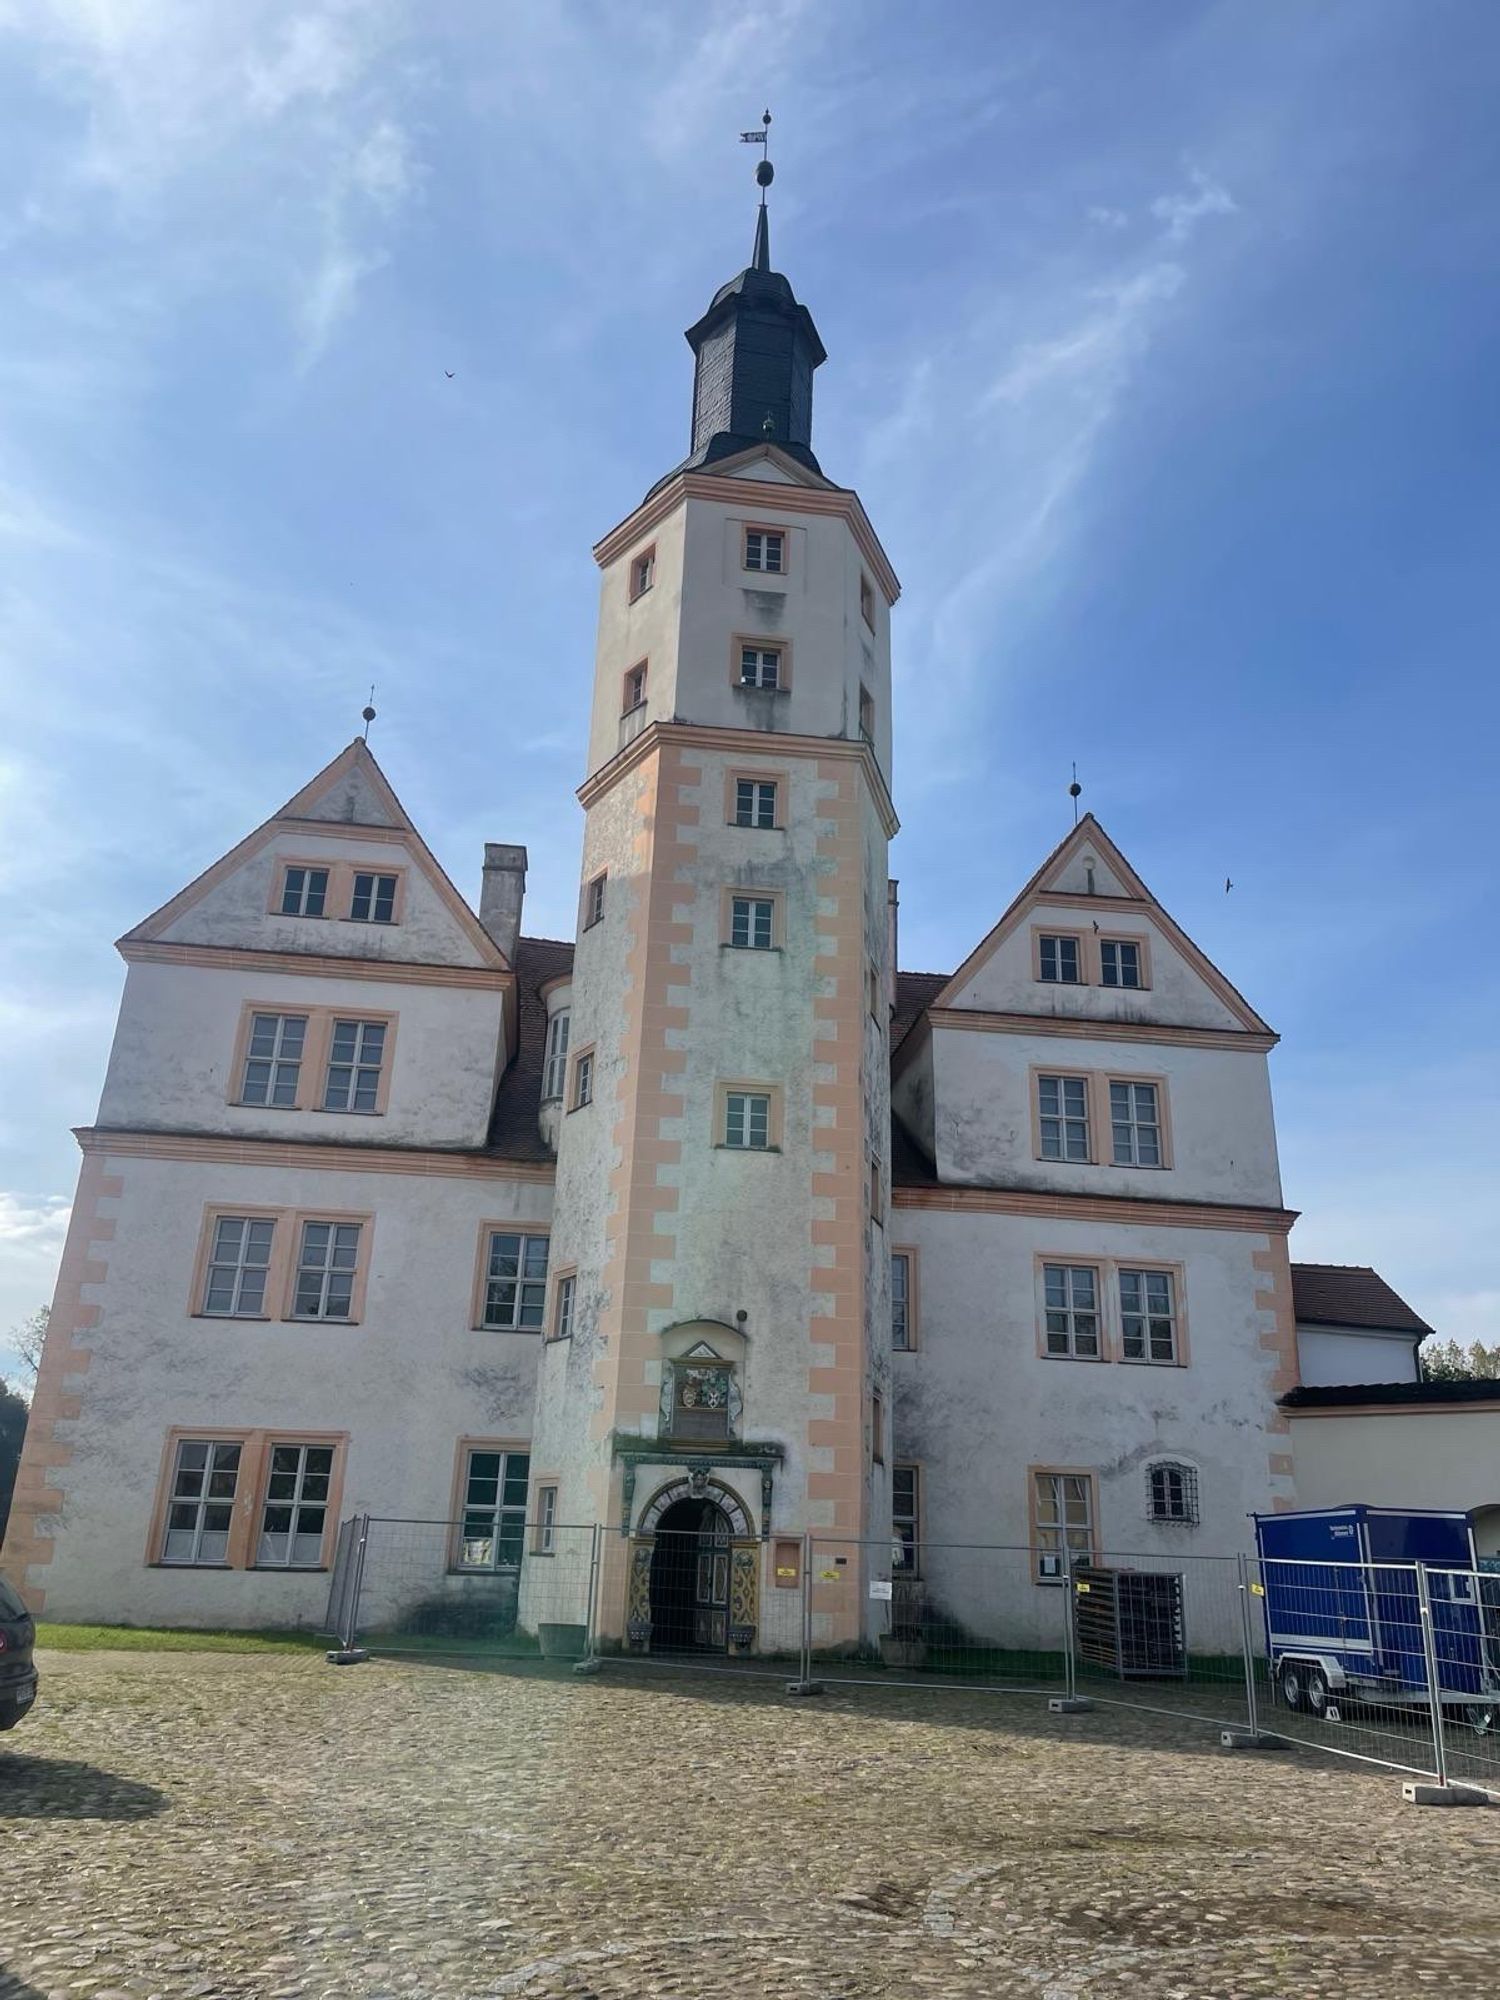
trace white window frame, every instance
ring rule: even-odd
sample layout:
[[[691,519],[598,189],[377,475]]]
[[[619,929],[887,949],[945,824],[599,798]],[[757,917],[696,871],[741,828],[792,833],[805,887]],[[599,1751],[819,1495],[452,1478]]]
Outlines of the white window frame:
[[[770,950],[774,947],[775,905],[773,898],[734,894],[730,899],[730,945],[736,949]]]
[[[306,1055],[310,1015],[252,1010],[250,1018],[239,1100],[240,1104],[262,1108],[295,1108],[300,1085],[301,1068]],[[269,1051],[257,1052],[257,1041],[261,1036],[261,1023],[272,1023]],[[263,1095],[252,1095],[252,1071],[259,1069],[265,1072],[261,1085]]]
[[[158,1561],[167,1566],[229,1567],[228,1546],[243,1457],[243,1439],[179,1438],[174,1454]],[[191,1553],[169,1553],[172,1536],[185,1533],[191,1535]],[[191,1528],[173,1526],[173,1512],[180,1508],[194,1511]],[[203,1555],[204,1538],[210,1534],[223,1540],[219,1554]],[[202,1450],[205,1459],[201,1467],[184,1466],[185,1454]],[[184,1490],[184,1474],[197,1474],[196,1490]],[[209,1511],[222,1516],[222,1526],[207,1527]],[[232,1455],[232,1462],[226,1465],[220,1462],[220,1454]],[[216,1478],[220,1483],[220,1491],[213,1491]],[[227,1479],[227,1493],[221,1484]]]
[[[571,1008],[562,1008],[553,1014],[548,1024],[542,1095],[543,1102],[563,1099],[566,1087],[568,1047],[571,1029]]]
[[[589,929],[602,922],[605,912],[607,870],[590,879],[585,888],[584,915],[584,930]]]
[[[399,876],[372,870],[356,870],[353,874],[349,915],[351,921],[383,925],[393,925],[395,905],[399,887]]]
[[[291,1311],[292,1319],[344,1323],[352,1321],[358,1283],[363,1224],[358,1222],[323,1220],[313,1217],[303,1220],[300,1230]],[[305,1280],[317,1281],[316,1304],[309,1306],[304,1304]],[[327,1232],[321,1244],[321,1256],[314,1258],[309,1238],[313,1231]],[[343,1296],[344,1310],[330,1311],[330,1301]]]
[[[1043,1352],[1050,1357],[1095,1361],[1105,1359],[1100,1270],[1096,1264],[1044,1260],[1042,1266],[1043,1296]]]
[[[1164,1155],[1161,1087],[1153,1081],[1112,1078],[1107,1080],[1113,1165],[1157,1169],[1165,1165]]]
[[[331,868],[294,864],[285,868],[278,914],[302,917],[323,918],[326,914]],[[307,907],[315,899],[318,906],[315,910]],[[293,878],[299,878],[295,890]]]
[[[891,1344],[894,1352],[912,1352],[911,1337],[911,1293],[912,1259],[909,1251],[895,1250],[890,1255]],[[901,1273],[898,1284],[897,1273],[898,1265]]]
[[[588,1106],[593,1100],[594,1066],[594,1052],[591,1048],[580,1051],[574,1058],[573,1090],[570,1108],[575,1111]]]
[[[631,587],[629,592],[632,602],[654,587],[656,552],[654,545],[632,559],[630,570]]]
[[[1067,1164],[1085,1164],[1091,1162],[1092,1154],[1088,1077],[1063,1073],[1044,1073],[1036,1078],[1038,1133],[1041,1158]],[[1082,1151],[1073,1150],[1081,1135]]]
[[[771,1150],[771,1093],[742,1090],[726,1090],[724,1098],[724,1123],[723,1146],[733,1150]]]
[[[875,702],[873,692],[861,682],[858,698],[858,727],[861,738],[873,747],[875,739]]]
[[[530,1471],[530,1452],[476,1445],[466,1448],[456,1568],[464,1571],[493,1572],[519,1568],[524,1555]],[[498,1458],[494,1500],[474,1502],[470,1497],[475,1478],[474,1461],[478,1458]],[[513,1492],[512,1467],[517,1460],[525,1465],[520,1502],[505,1499],[508,1485]],[[489,1552],[485,1557],[475,1553],[487,1543]],[[471,1532],[471,1524],[477,1525],[478,1533]]]
[[[776,529],[748,528],[745,532],[745,555],[744,566],[747,571],[771,575],[785,575],[785,533]]]
[[[389,1022],[349,1016],[335,1016],[330,1023],[322,1109],[358,1115],[377,1115],[380,1109],[379,1101],[382,1072],[388,1042]]]
[[[891,1470],[892,1522],[892,1566],[904,1577],[921,1577],[921,1468],[917,1463],[896,1461]],[[898,1499],[899,1485],[908,1476],[910,1480],[910,1507],[905,1507]]]
[[[486,1230],[484,1280],[480,1318],[482,1329],[538,1333],[544,1329],[550,1240],[546,1234],[518,1229],[492,1229]],[[511,1254],[497,1248],[501,1243],[515,1243],[515,1270],[509,1274],[498,1268]],[[510,1288],[508,1306],[505,1297],[506,1288]],[[540,1263],[535,1260],[539,1249]]]
[[[753,644],[743,643],[740,648],[740,660],[738,684],[741,688],[763,691],[780,691],[783,686],[782,668],[785,648],[776,644]]]
[[[1066,984],[1083,984],[1081,940],[1075,935],[1064,933],[1038,933],[1038,956],[1039,978],[1043,983]],[[1065,962],[1071,953],[1071,973],[1065,969]],[[1049,947],[1052,967],[1049,972]]]
[[[1117,1273],[1119,1293],[1122,1361],[1163,1366],[1177,1366],[1180,1358],[1179,1309],[1176,1274],[1168,1269],[1144,1265],[1119,1268]],[[1164,1288],[1165,1307],[1151,1303],[1153,1286],[1159,1301]],[[1163,1343],[1167,1352],[1154,1351]]]
[[[274,1217],[216,1214],[213,1218],[208,1260],[199,1311],[205,1316],[261,1318],[268,1317],[268,1296],[276,1224]],[[214,1305],[214,1293],[221,1288],[221,1275],[226,1273],[230,1304]],[[252,1273],[258,1282],[253,1303],[246,1302],[246,1283]],[[227,1243],[225,1231],[238,1231],[237,1241]],[[250,1256],[251,1249],[263,1250],[264,1255]]]
[[[759,830],[772,830],[777,826],[778,780],[737,778],[735,782],[735,822],[737,826]],[[765,816],[768,807],[769,817]]]
[[[1124,990],[1143,990],[1143,953],[1139,941],[1131,939],[1103,938],[1099,941],[1101,986]],[[1128,966],[1132,976],[1123,976]]]
[[[1146,1508],[1148,1521],[1162,1525],[1197,1525],[1200,1519],[1198,1470],[1195,1466],[1179,1460],[1156,1460],[1146,1466]],[[1169,1482],[1175,1482],[1175,1497]]]
[[[1041,1467],[1032,1469],[1032,1514],[1034,1535],[1033,1576],[1036,1583],[1058,1585],[1066,1583],[1080,1555],[1092,1566],[1097,1557],[1098,1535],[1094,1480],[1088,1473]],[[1053,1517],[1050,1521],[1044,1518],[1044,1500],[1049,1504]],[[1082,1517],[1078,1519],[1078,1503],[1081,1494]]]
[[[337,1449],[334,1445],[272,1440],[267,1451],[265,1486],[257,1529],[254,1568],[322,1569]],[[285,1535],[285,1550],[278,1555],[270,1547],[271,1530],[267,1524],[273,1510],[288,1517]],[[297,1543],[316,1540],[316,1552],[299,1554]],[[317,1533],[303,1527],[304,1517],[318,1516]],[[293,1455],[292,1465],[278,1464],[278,1455]],[[314,1468],[309,1461],[314,1453],[327,1462]],[[282,1490],[273,1494],[273,1484],[279,1484]]]
[[[577,1277],[575,1272],[566,1272],[557,1279],[551,1338],[560,1340],[572,1337],[576,1302]]]
[[[537,1487],[536,1530],[534,1553],[549,1556],[556,1553],[557,1508],[558,1504],[558,1487],[556,1483],[547,1483]]]

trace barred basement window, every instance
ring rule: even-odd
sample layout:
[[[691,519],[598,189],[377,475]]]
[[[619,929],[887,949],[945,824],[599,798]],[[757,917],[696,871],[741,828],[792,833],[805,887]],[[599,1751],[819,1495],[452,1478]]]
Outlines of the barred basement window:
[[[1160,1462],[1147,1467],[1147,1518],[1155,1522],[1196,1524],[1199,1518],[1197,1469],[1185,1463]]]

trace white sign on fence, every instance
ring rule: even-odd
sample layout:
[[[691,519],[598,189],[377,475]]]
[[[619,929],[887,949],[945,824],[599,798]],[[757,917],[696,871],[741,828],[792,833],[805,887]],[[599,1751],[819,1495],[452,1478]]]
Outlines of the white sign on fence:
[[[869,1595],[871,1599],[880,1600],[891,1600],[893,1595],[893,1586],[890,1580],[872,1579],[869,1585]]]

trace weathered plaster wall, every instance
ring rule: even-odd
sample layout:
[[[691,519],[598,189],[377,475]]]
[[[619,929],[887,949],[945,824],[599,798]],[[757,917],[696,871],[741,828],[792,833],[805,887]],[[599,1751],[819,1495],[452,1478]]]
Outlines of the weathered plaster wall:
[[[1308,1385],[1335,1385],[1419,1380],[1413,1336],[1298,1324],[1297,1339],[1301,1381]]]
[[[165,1441],[172,1426],[349,1433],[341,1511],[442,1519],[449,1515],[459,1438],[481,1436],[524,1444],[530,1433],[538,1343],[535,1335],[473,1330],[470,1310],[482,1222],[512,1220],[547,1226],[552,1191],[544,1182],[220,1165],[103,1155],[86,1159],[84,1174],[119,1192],[93,1204],[108,1233],[108,1257],[86,1268],[80,1295],[91,1357],[53,1431],[66,1460],[51,1474],[59,1505],[39,1523],[55,1540],[50,1560],[37,1571],[52,1618],[244,1626],[313,1623],[324,1613],[327,1574],[156,1567],[148,1539]],[[373,1212],[363,1319],[356,1325],[204,1318],[192,1314],[195,1265],[206,1204]]]
[[[1500,1409],[1443,1408],[1291,1415],[1291,1435],[1298,1507],[1325,1507],[1356,1503],[1393,1508],[1500,1509]],[[1480,1553],[1500,1553],[1500,1516],[1492,1514],[1484,1524],[1488,1544]]]
[[[1281,1194],[1267,1062],[1260,1053],[1220,1049],[938,1028],[932,1032],[937,1162],[944,1181],[1139,1197],[1280,1206]],[[1113,1166],[1107,1122],[1092,1133],[1099,1164],[1039,1161],[1033,1135],[1033,1070],[1055,1073],[1101,1072],[1118,1079],[1165,1077],[1172,1164],[1159,1170]]]
[[[171,963],[138,963],[130,965],[99,1111],[99,1123],[119,1128],[213,1132],[373,1144],[476,1146],[485,1143],[500,1051],[503,995],[493,990],[238,969],[221,970]],[[242,1009],[247,1002],[280,1012],[322,1006],[348,1016],[398,1014],[387,1110],[377,1115],[241,1106],[230,1102],[241,1082],[234,1072]],[[310,1103],[321,1101],[322,1076],[309,1073]]]

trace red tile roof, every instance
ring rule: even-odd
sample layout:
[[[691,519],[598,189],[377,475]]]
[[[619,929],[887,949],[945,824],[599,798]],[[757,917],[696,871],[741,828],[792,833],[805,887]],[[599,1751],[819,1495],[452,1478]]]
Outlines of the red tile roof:
[[[1431,1334],[1433,1330],[1371,1267],[1292,1263],[1291,1273],[1295,1315],[1298,1322]]]

